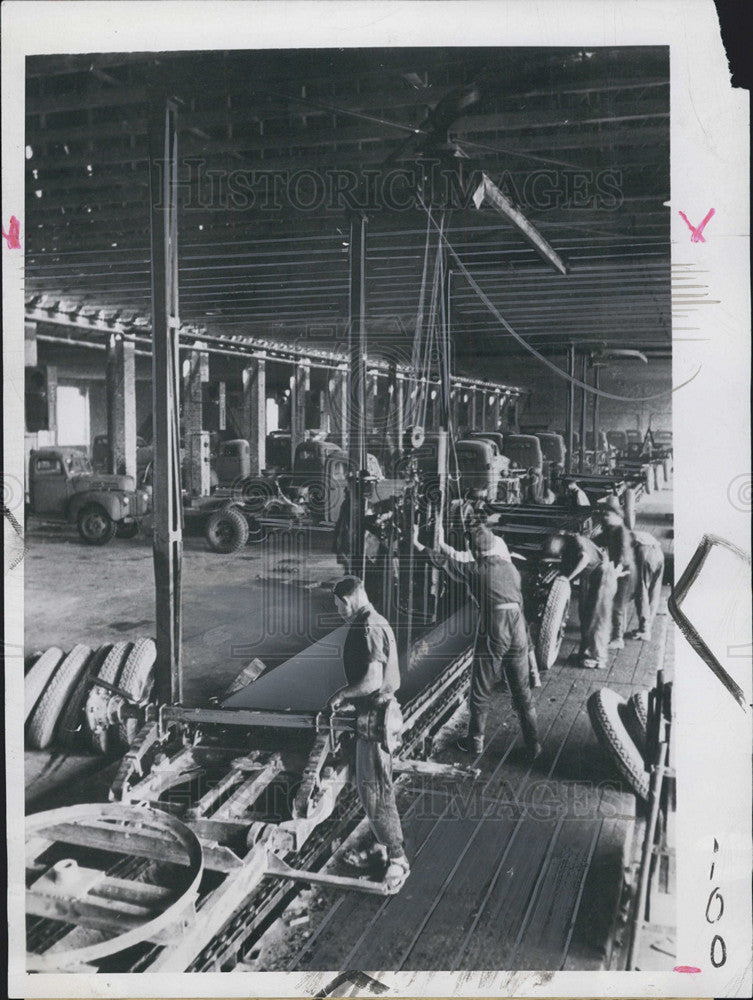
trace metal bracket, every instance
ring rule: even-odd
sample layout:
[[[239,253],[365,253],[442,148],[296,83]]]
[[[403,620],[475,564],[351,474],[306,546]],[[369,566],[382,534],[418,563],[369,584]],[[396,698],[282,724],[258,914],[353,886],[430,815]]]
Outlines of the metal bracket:
[[[265,875],[270,876],[281,877],[348,890],[349,889],[376,895],[389,895],[386,886],[383,882],[376,882],[365,879],[337,876],[324,872],[315,872],[292,868],[277,855],[268,852],[267,859],[267,865]]]

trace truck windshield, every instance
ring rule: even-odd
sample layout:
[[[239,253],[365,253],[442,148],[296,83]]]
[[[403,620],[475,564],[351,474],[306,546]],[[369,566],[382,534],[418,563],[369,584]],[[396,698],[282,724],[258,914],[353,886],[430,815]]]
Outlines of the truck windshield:
[[[68,456],[66,461],[66,465],[69,473],[73,475],[83,475],[93,473],[88,459],[82,455],[77,454]]]

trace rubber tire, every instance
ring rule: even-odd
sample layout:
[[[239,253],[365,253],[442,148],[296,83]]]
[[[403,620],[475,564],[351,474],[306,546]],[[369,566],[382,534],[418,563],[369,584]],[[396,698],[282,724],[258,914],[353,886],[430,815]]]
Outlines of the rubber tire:
[[[138,536],[139,530],[139,523],[136,521],[132,521],[128,522],[119,522],[116,526],[116,536],[121,539],[132,539]]]
[[[53,675],[58,668],[65,655],[59,647],[51,647],[41,654],[36,660],[24,678],[25,726],[28,722],[30,717],[43,694]]]
[[[633,741],[638,748],[645,760],[647,732],[649,691],[639,691],[630,696],[621,715],[625,727]]]
[[[565,576],[559,576],[553,582],[548,595],[540,626],[536,644],[536,657],[540,670],[547,670],[554,666],[561,647],[568,618],[571,596],[571,588],[570,583]]]
[[[624,521],[629,530],[634,530],[636,521],[636,510],[635,491],[632,487],[626,489],[625,495],[624,516]]]
[[[244,547],[248,541],[249,527],[245,517],[238,509],[228,507],[214,512],[208,520],[205,531],[205,536],[211,550],[221,554],[228,554],[238,551]]]
[[[117,526],[110,516],[100,504],[92,503],[84,506],[79,513],[77,519],[77,526],[79,534],[83,541],[87,544],[95,546],[101,546],[110,542],[116,533]],[[104,521],[105,529],[102,535],[98,536],[87,535],[84,526],[88,517],[97,513]]]
[[[603,688],[590,695],[587,704],[588,714],[598,741],[615,768],[620,777],[635,794],[644,800],[648,800],[649,788],[649,778],[646,772],[643,757],[627,731],[621,717],[620,706],[625,706],[625,700],[609,689]]]
[[[152,638],[140,638],[135,643],[124,664],[118,686],[136,700],[141,700],[147,696],[153,683],[153,672],[157,654],[155,642]],[[128,720],[118,725],[118,734],[120,742],[124,747],[128,748],[138,732],[139,727],[137,720]]]
[[[92,652],[90,647],[80,644],[74,647],[59,666],[31,716],[29,724],[27,739],[29,746],[35,749],[46,749],[53,740],[58,722],[68,700],[87,664]]]
[[[111,645],[107,644],[96,649],[88,661],[86,666],[73,690],[61,715],[57,728],[57,742],[66,749],[78,749],[85,743],[85,705],[90,689],[91,679],[97,675],[102,664],[111,649]]]
[[[129,641],[121,641],[112,645],[104,661],[99,668],[97,675],[102,680],[111,684],[117,684],[124,665],[128,656],[133,648],[133,643]],[[112,741],[110,737],[110,729],[95,732],[90,729],[89,734],[90,743],[96,752],[106,755],[112,751]]]

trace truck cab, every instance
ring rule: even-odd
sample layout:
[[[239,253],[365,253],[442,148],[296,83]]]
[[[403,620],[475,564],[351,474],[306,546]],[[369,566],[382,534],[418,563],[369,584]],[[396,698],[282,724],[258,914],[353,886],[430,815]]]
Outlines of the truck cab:
[[[544,484],[544,461],[540,440],[534,435],[512,434],[505,437],[505,455],[509,458],[513,472],[517,470],[526,473],[526,480],[524,484],[524,502],[533,503],[539,503],[543,500]]]
[[[151,498],[148,490],[136,490],[135,480],[131,476],[95,474],[87,457],[78,448],[58,446],[31,451],[29,461],[28,484],[28,512],[43,519],[77,524],[80,537],[89,544],[102,545],[109,541],[117,531],[126,536],[136,534],[139,519],[151,509]]]
[[[540,432],[535,435],[540,443],[544,461],[543,471],[545,480],[550,489],[556,492],[556,486],[565,469],[566,449],[563,437],[555,432]]]

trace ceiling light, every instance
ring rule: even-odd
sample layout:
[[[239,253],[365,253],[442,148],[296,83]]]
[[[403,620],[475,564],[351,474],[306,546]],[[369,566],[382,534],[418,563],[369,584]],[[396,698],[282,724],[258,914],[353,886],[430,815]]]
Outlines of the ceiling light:
[[[36,180],[38,179],[38,171],[35,167],[32,172],[33,179]]]
[[[31,159],[33,156],[33,148],[29,145],[28,144],[25,148],[25,156],[27,160]]]
[[[92,164],[88,164],[87,163],[86,168],[87,173],[90,177],[93,173],[93,169]]]
[[[41,199],[43,192],[41,189],[37,189],[36,191],[35,189],[35,196],[39,199]]]
[[[118,246],[117,242],[113,242],[111,245],[112,247],[116,247]]]

